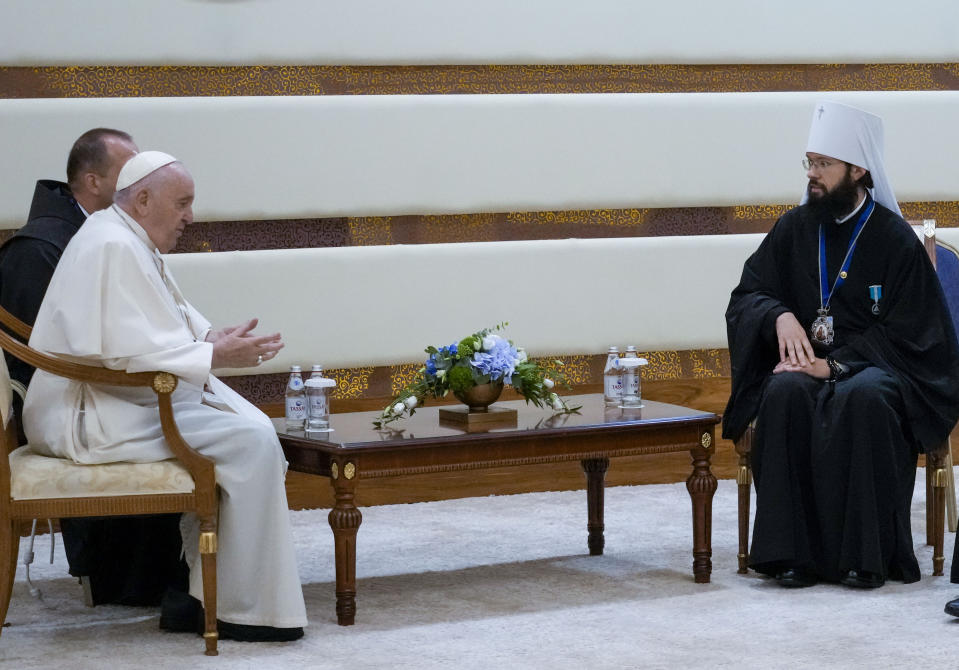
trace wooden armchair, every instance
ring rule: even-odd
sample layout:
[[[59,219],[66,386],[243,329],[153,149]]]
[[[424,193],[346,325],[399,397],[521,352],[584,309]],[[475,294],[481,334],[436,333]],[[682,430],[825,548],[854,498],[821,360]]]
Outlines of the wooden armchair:
[[[128,373],[68,362],[40,353],[0,329],[0,348],[35,367],[57,375],[83,382],[135,387],[151,387],[157,396],[162,431],[175,458],[158,463],[114,463],[98,465],[84,465],[30,453],[27,447],[18,447],[15,422],[5,415],[0,443],[4,457],[0,459],[0,627],[5,622],[14,582],[21,531],[25,523],[36,518],[55,518],[195,512],[200,520],[199,550],[201,555],[205,609],[205,654],[217,656],[216,592],[217,496],[213,461],[195,451],[183,440],[174,420],[171,395],[177,384],[176,376],[163,372]],[[31,328],[0,308],[0,320],[7,329],[25,340],[29,339]],[[1,378],[8,378],[5,361],[0,357]]]
[[[950,531],[956,532],[956,501],[950,442],[946,444],[939,454],[926,454],[926,544],[933,546],[933,576],[943,575],[945,522],[948,507]],[[913,223],[913,228],[922,241],[942,284],[953,319],[959,333],[959,251],[944,243],[935,241],[935,220],[927,220],[920,223]],[[754,430],[751,424],[734,446],[740,459],[737,476],[738,494],[738,528],[739,532],[738,573],[747,573],[748,561],[750,502],[752,480],[750,459]]]

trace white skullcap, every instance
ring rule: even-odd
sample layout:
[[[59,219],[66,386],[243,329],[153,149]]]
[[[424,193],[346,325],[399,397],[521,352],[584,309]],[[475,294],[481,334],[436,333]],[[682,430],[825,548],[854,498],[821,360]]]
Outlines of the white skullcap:
[[[875,200],[897,214],[901,213],[886,173],[883,160],[884,146],[884,134],[882,118],[860,109],[831,101],[822,101],[815,106],[806,152],[819,154],[861,167],[869,171],[873,181],[872,195]],[[804,193],[801,202],[806,203],[809,193]]]
[[[116,187],[117,191],[125,189],[162,167],[178,160],[174,157],[161,151],[144,151],[134,155],[124,164],[118,175]]]

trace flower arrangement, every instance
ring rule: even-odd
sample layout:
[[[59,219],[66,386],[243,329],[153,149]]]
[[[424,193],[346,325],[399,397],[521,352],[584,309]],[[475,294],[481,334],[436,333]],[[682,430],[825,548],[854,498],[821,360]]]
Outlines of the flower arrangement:
[[[416,379],[396,396],[372,424],[378,429],[393,421],[415,413],[415,409],[429,397],[440,398],[451,392],[460,395],[475,386],[492,383],[510,384],[528,402],[538,407],[549,407],[558,413],[576,412],[580,407],[570,407],[553,389],[557,382],[569,388],[564,376],[558,369],[563,363],[555,359],[545,366],[528,359],[526,352],[499,334],[508,324],[504,323],[477,332],[455,343],[438,348],[429,345],[425,350],[428,356]]]

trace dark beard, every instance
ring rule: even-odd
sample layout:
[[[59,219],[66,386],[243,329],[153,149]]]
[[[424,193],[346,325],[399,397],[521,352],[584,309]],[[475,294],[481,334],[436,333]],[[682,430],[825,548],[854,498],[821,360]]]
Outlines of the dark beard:
[[[847,166],[843,179],[831,190],[822,195],[813,194],[807,185],[807,193],[808,197],[807,204],[814,215],[818,217],[829,217],[833,219],[840,219],[850,213],[858,203],[859,195],[857,183],[852,179],[850,166]]]

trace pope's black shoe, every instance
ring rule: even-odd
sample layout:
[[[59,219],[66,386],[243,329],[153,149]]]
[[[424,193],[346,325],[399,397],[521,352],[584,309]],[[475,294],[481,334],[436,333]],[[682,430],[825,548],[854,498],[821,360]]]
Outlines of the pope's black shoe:
[[[775,575],[775,579],[780,586],[787,588],[801,588],[813,586],[817,583],[817,579],[815,575],[809,572],[799,568],[787,568]]]
[[[883,586],[884,582],[884,578],[880,575],[864,571],[850,570],[840,579],[840,583],[849,587],[863,589],[873,589]]]
[[[950,601],[945,605],[944,612],[950,615],[955,617],[959,617],[959,597]]]
[[[203,623],[203,609],[200,601],[184,592],[171,589],[167,589],[161,600],[161,613],[159,623],[160,629],[172,632],[195,632],[202,629]]]

